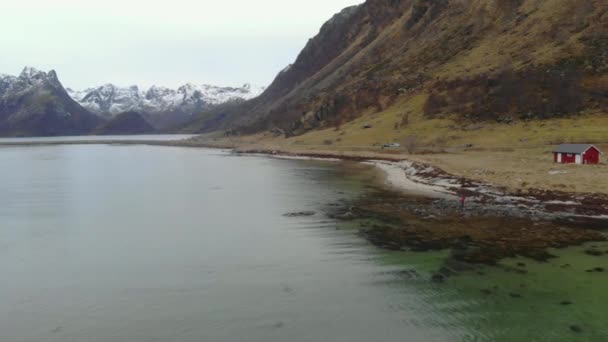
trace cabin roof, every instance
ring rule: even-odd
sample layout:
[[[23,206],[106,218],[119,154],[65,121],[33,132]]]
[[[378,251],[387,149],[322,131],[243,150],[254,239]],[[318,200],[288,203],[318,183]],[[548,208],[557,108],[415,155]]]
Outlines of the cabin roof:
[[[554,151],[554,152],[561,153],[568,153],[581,154],[592,148],[592,147],[596,149],[602,154],[602,153],[598,148],[593,145],[589,144],[560,144]]]

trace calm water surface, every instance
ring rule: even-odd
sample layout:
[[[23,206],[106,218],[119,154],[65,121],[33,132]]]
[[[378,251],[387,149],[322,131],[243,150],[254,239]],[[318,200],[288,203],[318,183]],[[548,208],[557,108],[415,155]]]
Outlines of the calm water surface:
[[[96,141],[170,141],[186,139],[196,136],[195,135],[179,134],[172,135],[168,134],[159,134],[157,135],[116,135],[94,136],[78,136],[56,137],[34,137],[12,138],[0,138],[0,143],[40,143],[67,142]]]
[[[605,315],[606,275],[583,273],[566,281],[560,263],[532,264],[533,276],[515,275],[489,267],[486,276],[465,275],[449,280],[447,284],[430,284],[427,275],[439,268],[447,253],[397,253],[375,249],[355,234],[356,229],[326,218],[322,211],[330,203],[350,198],[366,190],[365,185],[373,176],[372,170],[362,166],[253,157],[237,157],[214,150],[146,146],[67,145],[31,147],[0,147],[0,304],[0,341],[296,341],[434,341],[593,340],[606,335]],[[478,291],[492,285],[502,285],[506,294],[513,288],[529,298],[516,300],[506,295],[489,299]],[[571,249],[573,269],[600,261]],[[318,213],[312,217],[289,218],[282,214],[310,209]],[[558,302],[569,297],[577,304],[564,310]],[[578,324],[585,330],[577,335],[568,329],[570,324]]]

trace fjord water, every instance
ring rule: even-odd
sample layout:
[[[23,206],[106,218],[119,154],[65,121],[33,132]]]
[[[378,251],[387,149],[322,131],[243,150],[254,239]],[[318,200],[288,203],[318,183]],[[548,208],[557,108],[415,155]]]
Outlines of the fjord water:
[[[250,157],[233,157],[221,152],[199,149],[139,146],[63,146],[0,148],[1,179],[0,192],[0,270],[4,277],[0,285],[0,341],[303,341],[364,341],[380,336],[387,340],[407,336],[415,340],[442,339],[446,331],[436,332],[407,322],[418,318],[416,312],[400,308],[410,295],[385,285],[392,275],[374,262],[376,252],[352,234],[335,230],[335,223],[319,215],[306,218],[286,218],[284,213],[306,210],[319,211],[323,204],[360,190],[356,179],[341,178],[331,165]]]
[[[372,246],[356,235],[356,228],[327,218],[323,210],[332,204],[361,194],[375,174],[369,167],[349,164],[235,156],[216,150],[169,147],[104,145],[0,147],[0,304],[0,341],[371,341],[466,341],[501,340],[594,341],[605,334],[606,275],[579,270],[600,261],[575,249],[562,252],[564,257],[546,264],[528,262],[532,274],[522,275],[488,267],[482,276],[476,273],[451,278],[444,284],[431,284],[428,276],[439,268],[448,252],[411,253],[383,251]],[[315,216],[286,218],[285,213],[314,210]],[[479,291],[494,286],[501,286],[491,298]],[[568,274],[560,265],[568,261],[574,270]],[[575,303],[567,308],[558,303],[567,298]],[[580,326],[583,332],[572,332],[570,325]],[[513,298],[507,294],[517,291],[523,298]]]
[[[180,134],[157,134],[155,135],[122,135],[80,136],[62,136],[40,137],[5,138],[0,138],[0,143],[11,144],[47,143],[70,142],[80,142],[85,141],[89,142],[96,141],[100,142],[105,141],[110,141],[114,142],[119,141],[173,141],[187,139],[195,136],[196,135]]]

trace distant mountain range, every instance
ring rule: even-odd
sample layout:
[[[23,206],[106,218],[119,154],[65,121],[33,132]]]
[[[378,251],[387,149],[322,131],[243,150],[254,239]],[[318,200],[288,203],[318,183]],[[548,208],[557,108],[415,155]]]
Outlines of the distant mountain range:
[[[164,129],[184,123],[190,120],[192,115],[202,112],[222,103],[238,100],[249,100],[259,95],[264,89],[246,84],[241,87],[221,87],[210,85],[196,85],[189,83],[174,89],[157,86],[153,86],[147,89],[143,89],[137,86],[121,87],[110,84],[78,91],[67,89],[71,97],[90,111],[108,119],[128,111],[135,111],[140,113],[153,125],[158,129]]]
[[[64,88],[55,71],[44,72],[30,67],[25,67],[19,76],[15,76],[0,74],[0,136],[42,136],[104,134],[128,134],[149,133],[166,131],[173,127],[186,124],[193,119],[193,115],[224,103],[248,100],[260,94],[263,89],[254,87],[248,84],[238,88],[187,84],[176,89],[154,86],[145,90],[135,86],[123,88],[111,84],[79,91]]]

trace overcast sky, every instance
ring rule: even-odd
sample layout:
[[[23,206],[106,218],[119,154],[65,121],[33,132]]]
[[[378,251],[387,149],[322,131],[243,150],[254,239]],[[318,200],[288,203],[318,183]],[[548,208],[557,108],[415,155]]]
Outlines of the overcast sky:
[[[75,0],[17,0],[2,3],[0,26],[0,73],[18,74],[25,65],[45,70],[56,69],[64,86],[78,89],[112,82],[122,86],[134,84],[144,86],[157,85],[176,86],[189,82],[222,85],[241,85],[247,82],[259,85],[268,85],[279,71],[294,60],[309,38],[315,35],[323,23],[342,8],[363,2],[363,0],[313,0],[299,1],[277,0],[176,0],[166,1],[144,0],[109,0],[97,1]]]

